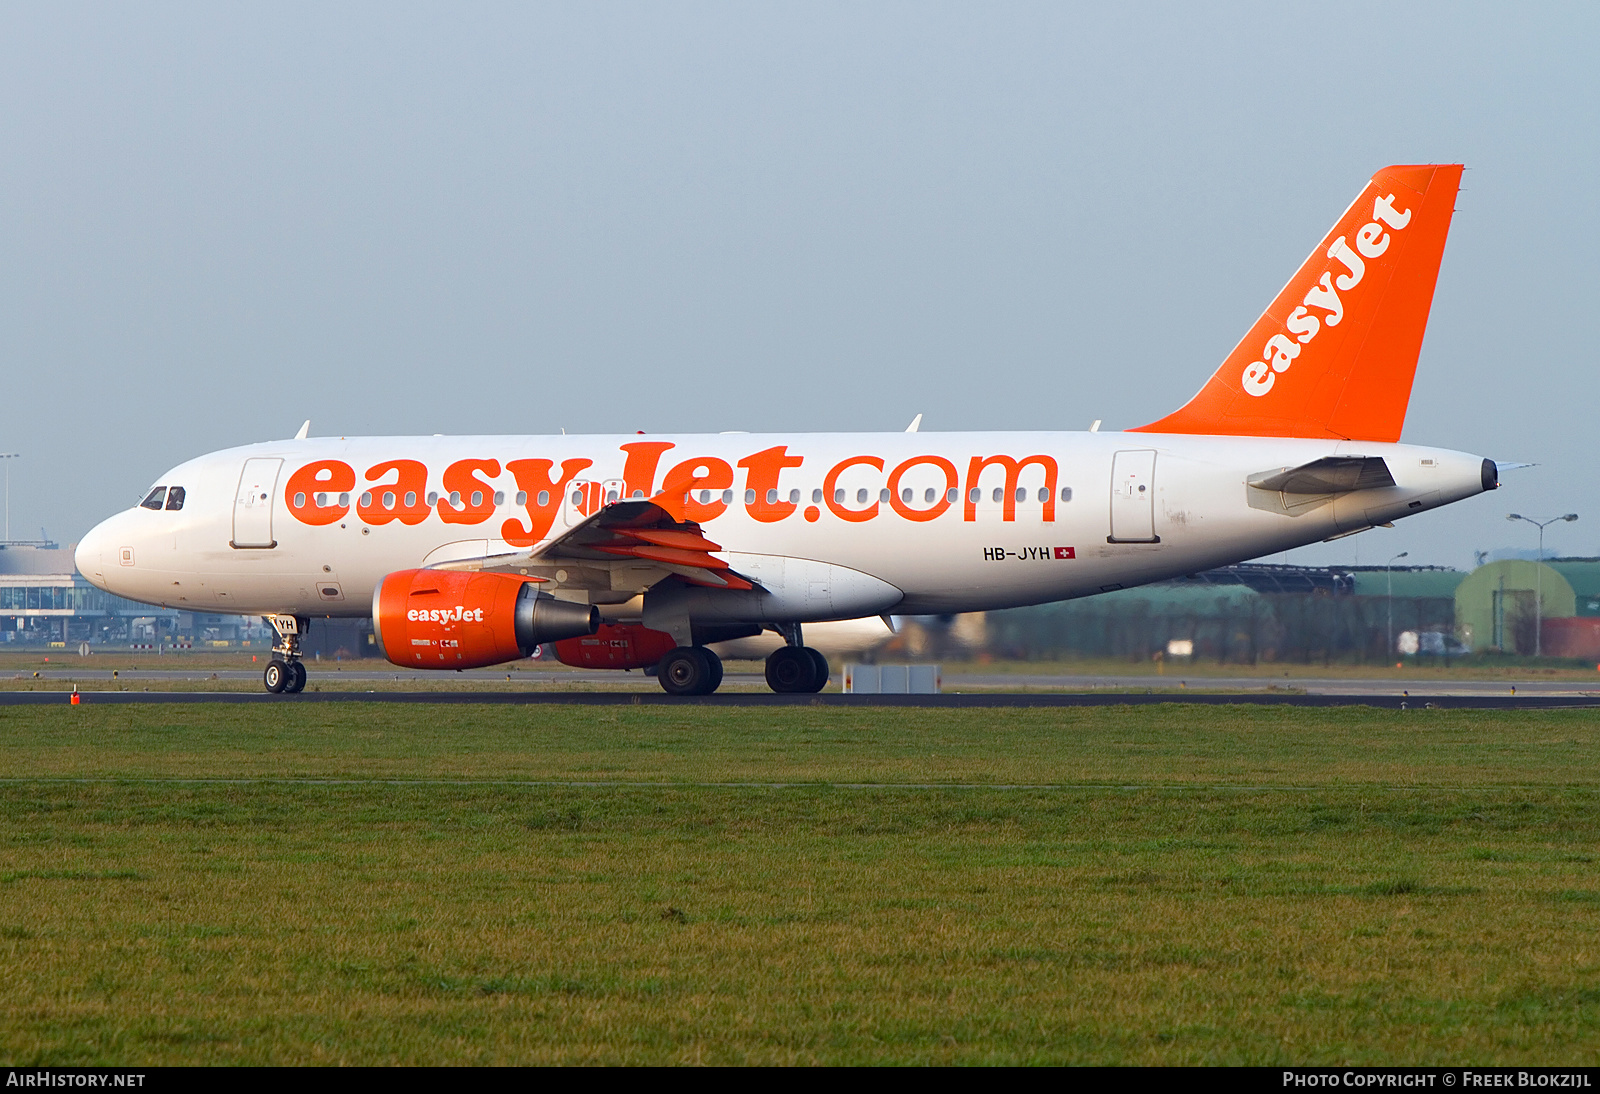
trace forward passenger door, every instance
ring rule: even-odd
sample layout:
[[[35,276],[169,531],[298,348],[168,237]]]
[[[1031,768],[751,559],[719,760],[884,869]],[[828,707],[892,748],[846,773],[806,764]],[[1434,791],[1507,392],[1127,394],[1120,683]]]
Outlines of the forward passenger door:
[[[253,458],[246,461],[240,477],[234,508],[231,546],[237,549],[268,549],[276,547],[272,526],[272,511],[277,481],[283,460],[279,458]]]

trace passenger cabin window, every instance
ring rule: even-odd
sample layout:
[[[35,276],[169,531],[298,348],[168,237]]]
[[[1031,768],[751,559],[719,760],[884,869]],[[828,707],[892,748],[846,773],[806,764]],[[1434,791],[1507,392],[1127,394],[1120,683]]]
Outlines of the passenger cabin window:
[[[177,485],[169,489],[165,507],[166,511],[180,511],[183,507],[186,494],[185,488]]]
[[[167,487],[157,485],[140,504],[144,508],[158,511],[162,509]]]

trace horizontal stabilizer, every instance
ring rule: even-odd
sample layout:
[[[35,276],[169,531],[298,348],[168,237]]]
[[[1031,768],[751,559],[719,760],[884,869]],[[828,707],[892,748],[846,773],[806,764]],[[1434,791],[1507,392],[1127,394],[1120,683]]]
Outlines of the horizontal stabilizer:
[[[1395,481],[1383,457],[1345,456],[1330,456],[1293,468],[1250,476],[1249,485],[1259,489],[1299,495],[1329,495],[1394,486]]]

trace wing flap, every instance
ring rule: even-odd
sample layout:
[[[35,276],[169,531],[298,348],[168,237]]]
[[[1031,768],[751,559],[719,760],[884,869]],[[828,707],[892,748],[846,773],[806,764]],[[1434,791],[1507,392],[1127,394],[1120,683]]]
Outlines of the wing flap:
[[[474,568],[515,569],[565,562],[604,568],[627,561],[655,564],[657,575],[676,574],[693,584],[717,589],[750,590],[759,586],[731,569],[726,561],[715,554],[724,548],[705,536],[703,529],[686,515],[683,495],[700,484],[691,481],[685,488],[659,494],[649,499],[626,500],[607,505],[559,536],[533,551],[475,559],[467,563],[445,563],[449,567],[470,566]]]

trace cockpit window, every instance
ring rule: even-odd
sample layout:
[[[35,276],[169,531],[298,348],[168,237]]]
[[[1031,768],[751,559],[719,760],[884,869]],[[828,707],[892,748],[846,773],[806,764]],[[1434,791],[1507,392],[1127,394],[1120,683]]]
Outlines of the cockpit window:
[[[165,507],[166,511],[177,511],[183,508],[186,492],[184,487],[174,486],[169,489]]]
[[[166,486],[156,486],[140,505],[145,508],[153,510],[161,510],[166,492]]]

